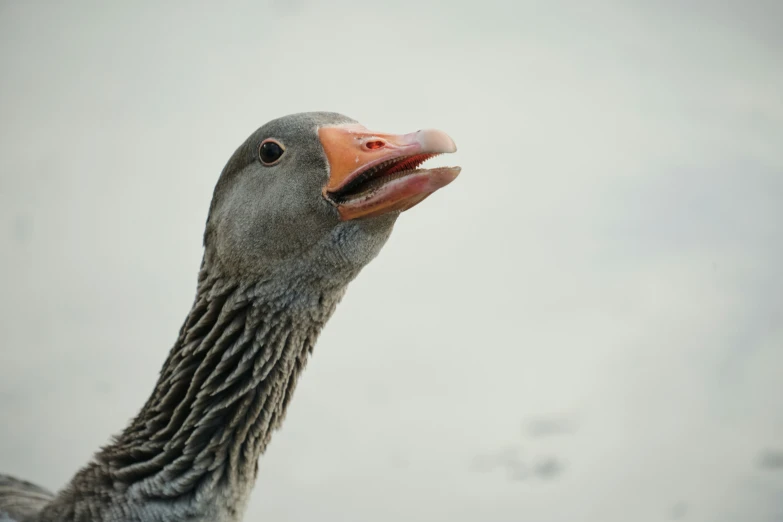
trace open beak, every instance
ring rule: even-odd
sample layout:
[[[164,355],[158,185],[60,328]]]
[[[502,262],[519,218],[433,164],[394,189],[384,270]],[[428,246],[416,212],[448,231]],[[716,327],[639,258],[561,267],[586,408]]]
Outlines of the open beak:
[[[417,168],[425,161],[440,154],[456,152],[456,145],[448,135],[439,130],[423,130],[403,135],[396,135],[373,132],[358,124],[320,127],[319,136],[329,164],[329,179],[323,190],[324,197],[337,207],[341,220],[349,220],[395,212],[402,212],[418,204],[431,194],[454,180],[460,172],[460,167],[445,167],[429,169]]]

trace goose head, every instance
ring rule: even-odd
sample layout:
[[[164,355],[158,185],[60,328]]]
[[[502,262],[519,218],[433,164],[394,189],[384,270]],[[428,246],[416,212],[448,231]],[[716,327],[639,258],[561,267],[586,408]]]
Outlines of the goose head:
[[[294,114],[273,120],[253,132],[228,161],[216,185],[205,231],[205,261],[232,275],[260,276],[278,271],[303,271],[321,277],[351,277],[377,255],[387,240],[399,215],[454,180],[460,172],[460,167],[420,168],[421,164],[434,156],[457,151],[449,135],[437,130],[420,130],[406,134],[394,134],[371,131],[351,118],[335,113],[315,112]]]

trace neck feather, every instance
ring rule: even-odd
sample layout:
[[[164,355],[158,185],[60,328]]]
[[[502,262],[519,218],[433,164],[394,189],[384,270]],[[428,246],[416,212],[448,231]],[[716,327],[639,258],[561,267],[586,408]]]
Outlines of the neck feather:
[[[155,389],[141,411],[113,443],[101,450],[42,514],[39,520],[227,520],[240,519],[257,473],[258,458],[265,450],[275,429],[281,425],[300,374],[320,332],[342,296],[345,285],[303,284],[295,289],[281,277],[247,283],[211,275],[202,268],[195,302],[163,367]]]

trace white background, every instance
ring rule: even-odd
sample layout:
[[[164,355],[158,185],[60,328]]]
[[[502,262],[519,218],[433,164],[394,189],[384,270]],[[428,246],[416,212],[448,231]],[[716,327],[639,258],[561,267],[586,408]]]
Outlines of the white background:
[[[322,336],[281,431],[264,457],[247,520],[348,521],[779,521],[783,519],[783,43],[781,3],[616,2],[316,2],[282,1],[231,3],[0,2],[0,469],[56,490],[141,408],[192,301],[201,254],[201,236],[214,182],[230,154],[257,126],[286,113],[314,110],[340,111],[377,130],[403,133],[427,127],[443,128],[456,140],[462,173],[456,182],[401,217],[386,250],[357,279]]]

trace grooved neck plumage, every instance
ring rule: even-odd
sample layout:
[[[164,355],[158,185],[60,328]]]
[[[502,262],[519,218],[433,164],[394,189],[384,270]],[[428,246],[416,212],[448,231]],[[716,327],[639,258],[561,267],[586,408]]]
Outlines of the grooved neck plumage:
[[[104,447],[40,515],[39,522],[135,520],[143,521],[204,520],[240,520],[256,477],[258,457],[264,452],[274,430],[281,424],[298,378],[320,332],[340,300],[350,277],[342,282],[316,280],[310,277],[270,276],[245,282],[201,268],[195,302],[161,371],[156,387],[141,411],[111,445]]]

